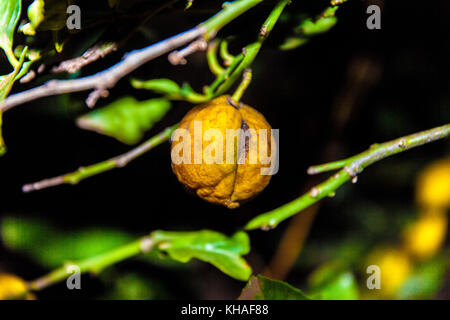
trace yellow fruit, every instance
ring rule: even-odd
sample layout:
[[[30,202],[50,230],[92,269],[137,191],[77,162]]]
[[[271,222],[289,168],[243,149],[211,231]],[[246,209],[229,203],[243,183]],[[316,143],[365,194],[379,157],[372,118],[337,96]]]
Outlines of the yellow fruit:
[[[0,273],[0,300],[15,299],[21,299],[27,297],[27,287],[25,281],[18,277],[14,275],[5,273]]]
[[[446,213],[444,211],[436,210],[428,210],[421,214],[418,220],[417,220],[405,229],[404,236],[404,241],[405,247],[411,254],[420,259],[426,259],[432,256],[440,248],[444,241],[446,236],[448,222]]]
[[[417,190],[416,195],[418,203],[426,207],[439,208],[446,209],[450,207],[450,157],[447,157],[432,164],[426,168],[420,175],[417,182]]]
[[[276,146],[272,138],[270,125],[261,114],[251,107],[243,104],[237,107],[231,104],[228,96],[224,95],[202,105],[197,106],[190,110],[182,120],[179,127],[182,131],[178,137],[176,131],[172,137],[172,168],[178,179],[182,183],[189,189],[194,191],[201,198],[210,202],[223,205],[231,209],[239,206],[241,202],[254,196],[264,189],[270,181],[271,174],[262,174],[263,170],[267,170],[273,166],[273,161],[268,162],[267,158],[273,158]],[[177,157],[182,158],[182,162],[173,160]],[[243,148],[237,148],[240,140]]]
[[[410,274],[412,266],[407,253],[401,250],[394,248],[382,248],[384,249],[379,249],[370,254],[367,261],[368,265],[374,265],[380,267],[380,272],[381,294],[387,297],[392,296],[400,287],[408,277]]]

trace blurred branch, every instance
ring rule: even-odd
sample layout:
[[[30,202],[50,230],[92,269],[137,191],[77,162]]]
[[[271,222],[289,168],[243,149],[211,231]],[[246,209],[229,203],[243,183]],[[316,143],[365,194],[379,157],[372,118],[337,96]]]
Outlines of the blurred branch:
[[[148,235],[130,243],[94,256],[74,262],[70,262],[42,277],[28,283],[28,290],[41,290],[55,283],[70,277],[75,272],[83,273],[90,272],[97,274],[107,267],[140,254],[145,254],[154,250],[166,254],[174,261],[186,263],[193,259],[197,259],[211,264],[229,276],[242,281],[247,281],[252,272],[251,268],[243,257],[249,252],[250,248],[248,235],[242,231],[237,232],[230,236],[225,235],[214,231],[203,229],[204,230],[183,232],[156,230]]]
[[[116,168],[121,168],[127,165],[128,163],[152,149],[156,146],[169,139],[174,131],[178,126],[178,123],[172,126],[167,128],[157,135],[149,139],[137,147],[124,154],[115,157],[86,167],[81,167],[77,170],[73,172],[55,177],[42,180],[38,182],[27,184],[22,187],[23,192],[29,192],[64,184],[76,184],[85,179]]]
[[[322,199],[327,196],[333,196],[335,192],[341,185],[350,180],[356,183],[357,175],[370,165],[389,156],[402,152],[427,143],[448,137],[450,134],[450,124],[402,137],[388,142],[373,145],[366,151],[352,157],[343,160],[310,167],[307,173],[312,174],[343,168],[339,172],[334,175],[324,182],[312,188],[309,192],[290,202],[276,209],[260,215],[251,220],[244,228],[250,230],[259,228],[264,229],[274,228],[281,222]]]
[[[200,37],[203,36],[205,40],[210,40],[223,27],[243,13],[264,0],[237,0],[228,4],[218,13],[206,21],[187,31],[142,49],[133,51],[125,55],[122,61],[113,66],[108,69],[93,75],[73,80],[52,80],[41,86],[33,88],[11,96],[3,101],[0,105],[0,110],[4,112],[18,105],[37,99],[49,96],[66,93],[83,91],[93,89],[86,100],[86,104],[92,108],[100,97],[105,97],[109,94],[107,89],[111,89],[119,80],[145,63],[171,51]]]
[[[105,253],[97,256],[80,261],[68,263],[64,266],[55,270],[48,274],[42,277],[28,283],[28,288],[31,290],[41,290],[51,285],[67,278],[73,273],[71,266],[79,267],[81,273],[91,272],[97,274],[107,267],[114,264],[142,253],[149,253],[154,247],[155,243],[150,236],[145,236],[131,243]]]

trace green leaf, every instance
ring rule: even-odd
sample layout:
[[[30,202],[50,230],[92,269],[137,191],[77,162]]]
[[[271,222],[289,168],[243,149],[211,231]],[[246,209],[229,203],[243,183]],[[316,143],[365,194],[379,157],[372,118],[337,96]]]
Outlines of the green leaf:
[[[167,299],[167,294],[165,289],[160,281],[148,277],[136,272],[132,272],[124,274],[112,274],[107,280],[108,289],[104,296],[100,299],[113,300],[142,300]],[[104,283],[107,277],[103,276]]]
[[[260,275],[252,276],[252,277],[247,284],[240,295],[239,300],[309,300],[309,298],[300,290],[294,287],[287,283],[277,280],[270,279]]]
[[[137,143],[142,137],[145,131],[149,130],[157,121],[161,120],[170,108],[170,102],[165,99],[152,99],[144,101],[138,101],[131,97],[124,97],[100,109],[92,111],[87,114],[80,117],[77,121],[78,126],[83,129],[90,130],[113,137],[124,143],[131,144]]]
[[[24,25],[21,30],[25,35],[35,35],[36,31],[45,31],[49,30],[56,31],[63,29],[66,25],[66,11],[71,2],[70,0],[35,0],[29,6],[27,10],[28,19],[31,21]]]
[[[185,263],[194,258],[210,263],[226,274],[239,280],[246,281],[251,274],[251,268],[241,256],[249,252],[250,248],[248,235],[244,232],[238,232],[230,237],[228,237],[220,233],[208,230],[202,230],[193,232],[176,232],[156,231],[152,233],[152,238],[158,245],[158,249],[169,254],[172,259]]]
[[[397,298],[402,300],[411,299],[433,299],[440,289],[444,284],[445,275],[448,270],[448,258],[441,256],[425,262],[417,267],[412,274],[402,285],[396,294]]]
[[[312,36],[329,31],[337,22],[337,18],[335,17],[335,13],[338,8],[337,6],[335,7],[331,7],[327,8],[323,14],[316,20],[308,19],[304,20],[296,29],[295,32],[308,36]]]
[[[314,298],[326,300],[356,300],[360,297],[356,280],[353,274],[349,271],[343,270],[344,266],[340,263],[334,262],[329,263],[325,264],[313,272],[309,279],[310,287],[311,287],[310,294]]]
[[[16,26],[20,17],[21,9],[21,0],[0,0],[0,46],[5,52],[9,61],[14,68],[18,63],[18,62],[14,55],[12,47],[13,47],[13,40]]]
[[[165,96],[172,97],[179,96],[181,93],[181,89],[179,85],[175,82],[169,79],[155,79],[144,81],[139,80],[135,79],[131,79],[131,84],[134,88],[141,89],[151,90],[157,93],[167,95]]]
[[[94,256],[128,243],[134,239],[133,235],[120,231],[111,229],[101,230],[90,228],[73,232],[63,232],[42,220],[36,219],[11,217],[7,217],[2,220],[0,227],[1,239],[4,245],[12,250],[26,254],[43,266],[50,268],[54,268],[59,266],[68,261],[80,260]]]
[[[328,31],[335,26],[338,20],[335,14],[339,6],[331,6],[326,9],[320,16],[314,19],[310,18],[305,18],[304,16],[300,16],[300,22],[293,32],[292,36],[287,37],[283,44],[280,47],[280,49],[285,50],[291,50],[303,45],[308,42],[309,38]]]

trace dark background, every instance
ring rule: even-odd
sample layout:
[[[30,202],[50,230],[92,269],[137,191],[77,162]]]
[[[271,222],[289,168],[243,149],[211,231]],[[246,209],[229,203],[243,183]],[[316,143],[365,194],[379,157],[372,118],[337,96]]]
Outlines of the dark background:
[[[165,143],[123,168],[88,179],[75,186],[62,186],[29,194],[21,193],[22,184],[71,171],[82,165],[88,165],[127,151],[130,147],[104,136],[78,129],[73,120],[87,110],[83,105],[87,92],[43,99],[15,108],[4,115],[3,133],[9,151],[0,161],[0,217],[8,215],[43,218],[67,230],[93,226],[97,228],[120,228],[140,236],[154,230],[186,230],[211,229],[230,234],[255,216],[289,202],[302,194],[313,181],[305,174],[308,166],[349,156],[364,150],[371,144],[448,123],[450,116],[449,70],[450,65],[449,18],[450,3],[446,1],[382,1],[382,30],[367,30],[367,1],[349,1],[338,10],[338,25],[327,33],[313,38],[308,44],[292,51],[281,51],[277,49],[290,25],[286,23],[277,25],[255,61],[253,80],[243,100],[263,113],[273,128],[280,128],[280,169],[266,189],[256,198],[234,211],[212,205],[186,193],[171,170],[169,144]],[[397,241],[399,229],[396,219],[402,215],[415,214],[414,185],[417,174],[426,164],[449,153],[449,141],[440,141],[385,160],[366,170],[355,185],[348,184],[339,189],[334,199],[324,199],[305,245],[329,243],[349,238],[367,238],[370,243]],[[203,263],[193,263],[183,272],[127,260],[117,266],[117,273],[138,272],[158,283],[164,290],[155,298],[236,298],[244,284]],[[189,57],[187,66],[173,66],[163,57],[146,64],[132,75],[144,79],[168,77],[178,82],[187,81],[198,90],[212,80],[202,52]],[[182,11],[182,3],[154,18],[148,26],[156,40],[178,33],[204,20],[219,8],[220,2],[196,0],[193,8],[186,12]],[[255,273],[262,271],[269,262],[288,223],[284,222],[276,230],[250,232],[252,250],[248,258]],[[235,53],[253,38],[274,3],[270,2],[250,11],[221,32],[221,36],[239,34],[231,49]],[[0,247],[0,267],[32,280],[48,272],[28,257]],[[107,288],[97,277],[83,276],[83,291],[67,291],[62,283],[40,293],[39,298],[92,298],[102,296]],[[129,40],[124,48],[100,61],[83,69],[82,75],[90,74],[116,63],[125,52],[148,45],[150,40],[138,33]],[[301,289],[307,275],[321,260],[319,251],[316,259],[299,260],[286,280]],[[171,112],[145,136],[150,137],[180,119],[192,105],[184,102],[174,102]],[[147,100],[152,94],[132,89],[124,78],[112,91],[112,96],[99,102],[99,107],[126,94]],[[327,1],[294,1],[286,10],[292,13],[318,14],[326,5]],[[378,207],[390,227],[377,229],[367,221],[372,207]],[[111,26],[105,37],[115,37],[125,32],[132,21],[126,20]],[[15,85],[14,90],[19,91],[38,84],[38,80],[28,85]],[[439,294],[448,298],[448,289]]]

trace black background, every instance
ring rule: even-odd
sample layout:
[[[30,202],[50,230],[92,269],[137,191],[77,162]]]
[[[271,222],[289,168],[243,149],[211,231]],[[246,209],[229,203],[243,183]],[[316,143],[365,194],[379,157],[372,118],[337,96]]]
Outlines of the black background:
[[[75,186],[64,186],[28,194],[21,193],[22,184],[71,171],[82,165],[88,165],[127,151],[130,147],[103,136],[77,128],[73,120],[86,110],[82,104],[88,92],[73,94],[64,98],[48,98],[17,107],[4,115],[3,133],[9,151],[0,161],[0,216],[13,215],[45,217],[68,231],[83,226],[116,227],[141,235],[157,229],[172,230],[195,230],[207,228],[230,234],[243,225],[252,217],[291,201],[304,192],[309,181],[306,172],[308,165],[335,160],[360,152],[372,144],[447,123],[450,119],[449,68],[450,45],[448,12],[450,7],[449,1],[383,1],[382,30],[367,30],[367,1],[350,1],[338,10],[339,23],[332,30],[311,40],[307,45],[286,53],[276,49],[289,25],[278,24],[254,63],[254,79],[242,100],[263,113],[273,127],[280,129],[280,169],[266,189],[256,198],[234,211],[207,203],[185,192],[171,171],[169,145],[165,143],[123,168],[88,179]],[[413,201],[413,184],[417,170],[426,163],[449,152],[448,142],[440,141],[383,161],[366,170],[357,185],[345,185],[334,199],[326,199],[312,228],[311,239],[340,239],[358,228],[345,213],[350,201],[358,198],[377,203],[390,203],[410,205]],[[209,265],[198,262],[188,276],[178,273],[129,261],[118,266],[126,270],[138,270],[164,282],[170,298],[236,298],[244,284],[227,277]],[[140,78],[169,77],[180,83],[187,80],[198,90],[213,79],[207,68],[203,53],[198,53],[189,58],[187,66],[171,66],[164,56],[145,65],[132,75]],[[179,3],[176,11],[158,16],[149,24],[158,39],[175,34],[205,19],[219,8],[219,3],[196,0],[193,11],[184,14]],[[344,127],[337,126],[333,111],[337,99],[353,87],[347,85],[355,76],[348,71],[356,60],[365,62],[374,67],[367,89],[360,95]],[[261,271],[271,258],[287,223],[269,232],[251,231],[252,251],[248,258],[255,272]],[[266,3],[244,15],[222,31],[222,35],[243,33],[230,49],[235,52],[253,38],[273,4]],[[30,259],[0,247],[0,266],[30,280],[48,271],[33,263]],[[82,284],[89,289],[71,293],[58,285],[39,294],[39,298],[91,298],[101,293],[104,287],[95,277],[85,276]],[[83,74],[89,74],[107,67],[118,61],[125,52],[148,45],[148,40],[138,34],[127,42],[126,47],[83,70]],[[192,105],[184,102],[175,102],[169,114],[145,136],[150,137],[180,119]],[[151,97],[149,93],[132,89],[123,79],[112,91],[112,96],[99,102],[101,106],[126,93],[144,99]],[[306,5],[304,1],[293,1],[287,11],[317,14],[325,7],[327,1],[308,1],[315,4]],[[300,267],[291,272],[287,280],[293,285],[301,287],[304,276],[311,270]],[[122,26],[115,26],[109,36],[125,31],[128,21]],[[402,175],[394,175],[394,168],[404,168]],[[386,230],[386,237],[395,236],[396,230]],[[15,91],[24,90],[28,86],[16,85]]]

